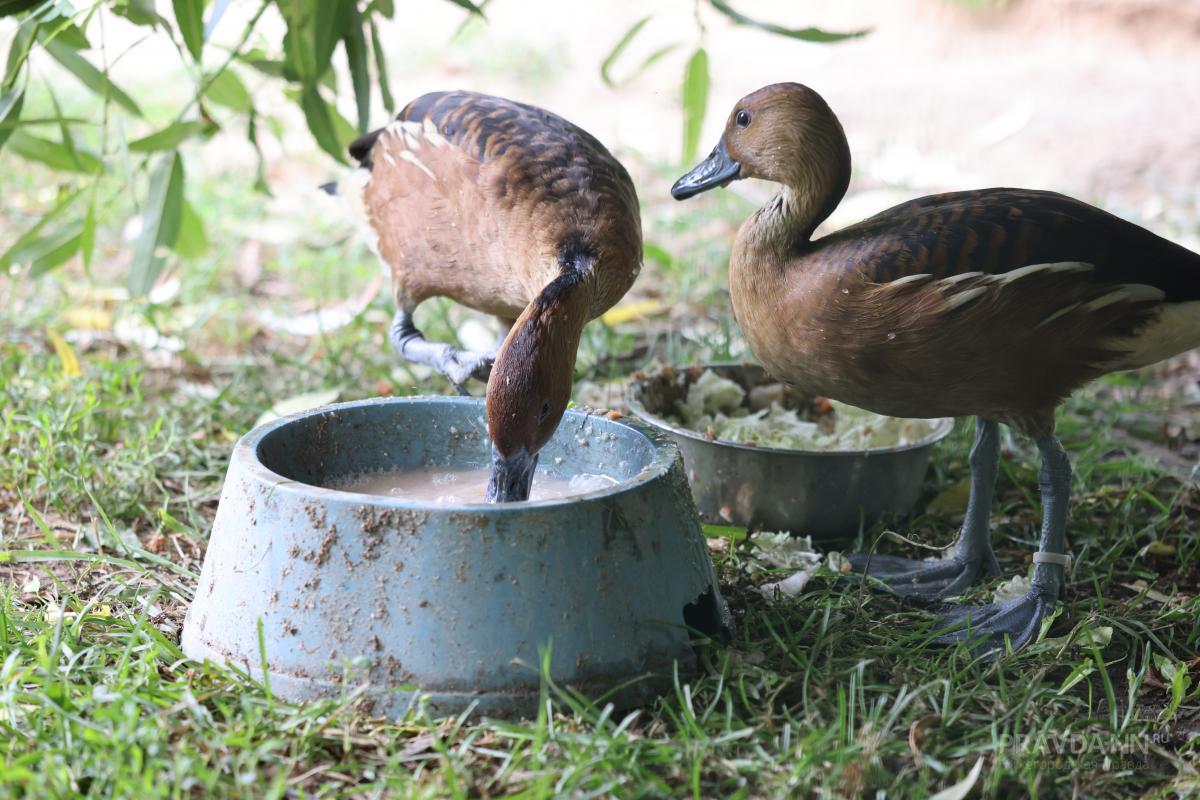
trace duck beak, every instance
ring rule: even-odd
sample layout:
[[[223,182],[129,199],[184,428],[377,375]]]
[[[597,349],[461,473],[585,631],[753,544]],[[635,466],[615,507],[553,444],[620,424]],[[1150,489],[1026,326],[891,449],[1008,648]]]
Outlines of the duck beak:
[[[538,460],[538,454],[530,455],[523,447],[510,456],[505,457],[492,445],[492,468],[486,495],[486,502],[492,503],[503,502],[516,502],[528,500],[534,475]]]
[[[739,177],[741,165],[730,157],[723,136],[718,144],[705,160],[676,181],[670,192],[675,200],[684,200],[709,189],[719,186],[723,187]]]

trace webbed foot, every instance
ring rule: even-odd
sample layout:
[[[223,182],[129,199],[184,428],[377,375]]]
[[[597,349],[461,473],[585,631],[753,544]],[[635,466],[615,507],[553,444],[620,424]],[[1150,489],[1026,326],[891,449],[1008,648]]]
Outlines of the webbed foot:
[[[971,482],[969,499],[959,539],[951,555],[941,560],[923,561],[887,555],[855,553],[847,556],[854,571],[880,581],[893,592],[903,597],[931,601],[960,595],[981,578],[997,576],[1000,571],[990,544],[989,518],[1000,453],[998,423],[980,417],[977,421],[975,441],[970,454]]]
[[[938,560],[924,561],[888,555],[856,553],[847,556],[853,570],[885,584],[888,589],[902,597],[924,600],[936,600],[961,595],[981,578],[998,576],[1001,572],[989,545],[984,554],[972,556],[963,555],[956,551],[951,557]]]
[[[463,385],[469,378],[476,378],[484,382],[488,380],[496,354],[463,350],[446,343],[428,341],[412,322],[412,316],[409,310],[401,308],[395,314],[391,330],[391,339],[397,352],[412,362],[426,365],[436,370],[448,379],[460,395],[468,394]]]
[[[938,615],[938,630],[947,630],[935,640],[938,644],[949,645],[964,642],[981,657],[989,659],[1018,650],[1038,637],[1043,622],[1054,608],[1056,600],[1046,589],[1035,586],[1033,590],[1020,597],[991,604],[947,607]]]

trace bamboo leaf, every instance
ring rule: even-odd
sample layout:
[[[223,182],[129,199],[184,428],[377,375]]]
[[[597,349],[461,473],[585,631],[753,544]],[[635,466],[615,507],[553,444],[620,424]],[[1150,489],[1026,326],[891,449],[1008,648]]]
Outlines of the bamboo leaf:
[[[611,69],[636,36],[652,18],[651,14],[634,23],[617,42],[609,53],[601,63],[600,68],[600,74],[603,82],[611,88],[617,88],[618,84],[611,76]]]
[[[14,128],[13,124],[19,121],[20,115],[24,100],[24,87],[16,87],[0,95],[0,150],[11,134]]]
[[[257,139],[257,114],[252,110],[248,117],[247,132],[247,138],[255,151],[257,159],[256,180],[253,188],[270,197],[271,193],[265,177],[265,162],[262,151]]]
[[[0,18],[11,16],[22,13],[35,7],[41,4],[42,0],[0,0]]]
[[[6,90],[14,86],[22,68],[25,63],[37,33],[39,25],[33,17],[28,17],[18,27],[15,33],[7,55],[5,76],[3,86]]]
[[[44,44],[46,51],[86,86],[101,97],[107,97],[128,112],[136,116],[142,116],[142,111],[130,96],[116,85],[103,73],[67,44],[57,39],[52,39]]]
[[[206,122],[196,121],[185,121],[173,123],[154,133],[128,143],[128,149],[132,152],[153,152],[174,149],[187,139],[198,136],[209,136],[216,130],[216,126]]]
[[[373,18],[370,23],[372,49],[376,67],[376,78],[379,88],[384,109],[390,113],[395,110],[395,103],[390,88],[384,50],[381,43],[378,29]]]
[[[481,7],[470,0],[450,0],[448,1],[468,11],[474,15],[484,18],[484,14]]]
[[[40,162],[58,171],[97,174],[103,172],[104,166],[100,159],[86,151],[76,150],[61,143],[33,136],[22,130],[14,130],[8,142],[8,149],[28,160]]]
[[[112,11],[128,20],[132,24],[140,26],[154,27],[160,24],[168,24],[156,11],[153,0],[128,0],[126,4],[110,6]]]
[[[37,37],[46,45],[51,41],[56,41],[76,51],[89,49],[91,44],[83,30],[72,22],[70,17],[61,17],[56,20],[41,23]]]
[[[0,270],[9,268],[13,263],[23,263],[29,259],[31,252],[36,252],[36,244],[39,240],[41,230],[64,213],[71,206],[81,193],[81,188],[60,196],[58,202],[32,226],[15,241],[0,257]]]
[[[363,31],[363,20],[352,7],[354,18],[343,39],[343,44],[346,54],[356,101],[357,123],[357,131],[359,135],[367,133],[370,114],[370,81],[366,40]]]
[[[204,228],[202,219],[187,200],[183,201],[179,232],[171,249],[182,258],[191,259],[200,257],[207,251],[209,244]]]
[[[395,13],[393,0],[372,0],[363,12],[365,17],[370,18],[373,14],[378,13],[388,19],[392,19]]]
[[[76,221],[63,228],[55,231],[39,241],[28,251],[29,275],[34,278],[40,277],[63,263],[78,251],[81,242],[82,226],[81,221]]]
[[[85,270],[90,269],[92,256],[94,252],[95,232],[96,221],[95,216],[95,192],[93,191],[90,196],[88,206],[83,219],[80,235],[79,247]]]
[[[202,17],[203,7],[203,0],[173,0],[173,6],[179,31],[189,52],[197,63],[200,63],[204,38],[204,30]]]
[[[235,72],[227,68],[210,78],[204,89],[204,96],[212,102],[241,113],[250,113],[253,108],[252,99],[244,84]]]
[[[316,87],[308,84],[302,91],[300,102],[309,130],[320,147],[339,162],[345,163],[344,151],[334,123],[332,110],[320,95]]]
[[[349,28],[354,8],[352,0],[322,0],[316,4],[316,14],[314,28],[314,44],[315,76],[322,77],[329,71],[333,52],[338,41]]]
[[[184,178],[183,162],[177,150],[161,157],[151,177],[149,193],[142,215],[142,230],[135,245],[128,287],[133,295],[144,295],[150,290],[161,271],[164,261],[158,252],[160,247],[168,247],[174,244],[179,232],[181,219]]]
[[[708,0],[713,7],[736,24],[754,27],[774,34],[805,41],[821,43],[831,43],[864,36],[869,33],[870,29],[841,33],[810,27],[799,29],[792,29],[748,17],[738,12],[722,0]]]
[[[706,111],[709,86],[708,59],[706,50],[701,47],[696,49],[690,58],[685,69],[682,101],[684,118],[683,159],[685,163],[694,163],[698,151],[699,139]]]

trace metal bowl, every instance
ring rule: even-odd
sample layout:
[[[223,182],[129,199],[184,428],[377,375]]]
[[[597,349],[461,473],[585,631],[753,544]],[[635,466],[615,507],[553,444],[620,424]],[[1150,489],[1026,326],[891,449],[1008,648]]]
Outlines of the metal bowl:
[[[696,666],[689,629],[718,633],[728,625],[728,612],[720,596],[675,444],[648,428],[569,410],[541,462],[564,475],[601,471],[620,479],[617,485],[577,496],[539,502],[445,506],[325,488],[347,475],[417,466],[473,466],[487,463],[488,445],[482,399],[437,397],[373,400],[332,406],[264,424],[240,439],[234,450],[196,594],[185,623],[182,644],[189,657],[236,663],[261,676],[260,639],[273,692],[290,699],[337,696],[365,683],[376,712],[399,717],[422,695],[435,715],[457,713],[475,703],[480,714],[510,717],[534,713],[539,692],[539,656],[548,650],[551,678],[594,695],[610,692],[617,705],[637,705],[668,687],[674,663],[685,673]]]
[[[845,545],[860,529],[885,515],[909,513],[915,505],[934,445],[950,433],[954,420],[947,418],[936,419],[933,432],[921,441],[903,446],[865,450],[794,450],[755,446],[708,439],[697,432],[680,427],[662,418],[663,400],[653,391],[655,375],[635,378],[627,388],[627,402],[637,416],[671,437],[681,449],[696,505],[704,521],[758,529],[806,534],[828,546]],[[702,366],[749,389],[773,381],[761,366],[748,364],[714,364]]]

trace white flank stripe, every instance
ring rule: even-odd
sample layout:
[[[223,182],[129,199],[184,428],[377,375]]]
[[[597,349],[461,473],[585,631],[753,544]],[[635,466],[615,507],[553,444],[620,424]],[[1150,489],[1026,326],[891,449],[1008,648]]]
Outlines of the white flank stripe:
[[[1035,326],[1035,329],[1043,326],[1069,313],[1079,307],[1082,303],[1076,302],[1065,307],[1047,317]]]
[[[974,271],[958,274],[941,280],[937,283],[944,289],[948,289],[963,281],[983,276],[984,272]]]
[[[1164,292],[1156,287],[1140,284],[1124,284],[1115,290],[1099,297],[1087,303],[1084,307],[1086,311],[1095,311],[1119,302],[1141,302],[1162,300],[1165,296]]]
[[[930,279],[932,276],[928,273],[924,273],[920,274],[916,274],[904,277],[890,282],[890,286],[897,286],[921,282]]]
[[[419,168],[431,178],[435,177],[433,173],[424,165],[416,155],[409,150],[405,150],[400,153],[402,159],[413,164]]]
[[[988,287],[975,287],[949,297],[946,301],[945,306],[945,310],[951,310],[963,305],[977,298],[981,295],[988,291]]]

